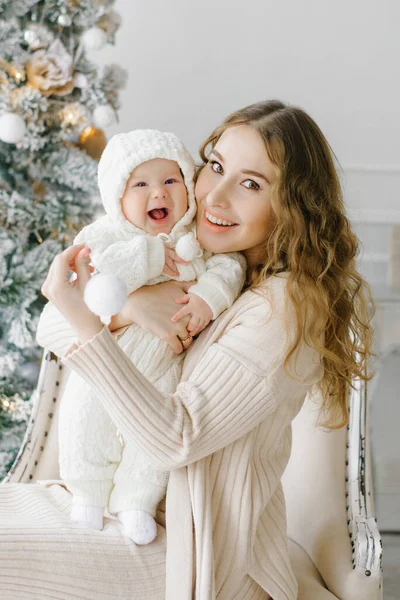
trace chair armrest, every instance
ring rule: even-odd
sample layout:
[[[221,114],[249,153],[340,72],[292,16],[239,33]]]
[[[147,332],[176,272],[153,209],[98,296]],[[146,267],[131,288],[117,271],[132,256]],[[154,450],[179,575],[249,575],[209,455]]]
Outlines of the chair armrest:
[[[362,571],[366,577],[376,576],[382,579],[382,542],[374,513],[372,487],[369,424],[368,417],[367,386],[365,382],[359,379],[353,379],[354,389],[350,387],[349,396],[349,422],[347,436],[347,457],[346,464],[347,468],[346,485],[348,525],[352,548],[353,569]]]

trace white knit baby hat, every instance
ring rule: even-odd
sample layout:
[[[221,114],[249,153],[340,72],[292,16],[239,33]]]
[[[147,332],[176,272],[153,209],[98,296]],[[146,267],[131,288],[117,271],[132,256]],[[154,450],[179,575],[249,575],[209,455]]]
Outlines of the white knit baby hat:
[[[193,178],[195,173],[195,164],[192,157],[181,141],[175,134],[151,129],[143,129],[115,135],[109,141],[101,157],[98,167],[98,184],[103,204],[108,215],[117,223],[123,227],[130,229],[134,228],[133,224],[128,223],[122,211],[120,200],[124,192],[128,178],[133,170],[142,163],[153,159],[160,158],[176,161],[182,171],[188,195],[188,210],[179,222],[173,228],[170,234],[174,235],[175,231],[189,224],[193,219],[196,212],[196,207]]]

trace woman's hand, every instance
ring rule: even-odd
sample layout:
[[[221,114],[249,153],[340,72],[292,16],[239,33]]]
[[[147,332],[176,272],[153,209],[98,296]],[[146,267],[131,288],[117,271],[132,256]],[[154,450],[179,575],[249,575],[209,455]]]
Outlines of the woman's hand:
[[[195,282],[178,282],[173,280],[150,286],[144,286],[130,294],[124,307],[118,315],[118,322],[120,326],[127,325],[133,322],[156,337],[165,341],[170,345],[175,354],[179,354],[184,350],[188,348],[192,341],[186,328],[191,316],[185,316],[176,323],[171,323],[171,318],[177,311],[178,305],[175,299],[183,297]],[[182,344],[181,340],[188,339]]]
[[[100,318],[93,314],[84,302],[84,289],[91,276],[90,257],[90,249],[85,247],[85,243],[68,247],[54,258],[46,278],[41,288],[42,294],[52,302],[69,323],[82,344],[90,339],[104,328]],[[69,281],[68,271],[73,270],[77,276],[73,281]]]

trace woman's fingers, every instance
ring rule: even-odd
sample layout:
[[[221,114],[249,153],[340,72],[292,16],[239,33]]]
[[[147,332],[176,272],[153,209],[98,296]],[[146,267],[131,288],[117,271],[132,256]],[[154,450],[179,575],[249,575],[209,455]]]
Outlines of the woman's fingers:
[[[68,264],[75,259],[75,258],[82,249],[86,248],[88,252],[86,253],[90,253],[90,249],[88,247],[87,248],[85,243],[80,243],[82,244],[78,244],[67,247],[65,250],[58,255],[57,256],[61,258],[63,262],[65,262]]]
[[[172,349],[175,354],[179,354],[188,347],[188,343],[186,342],[184,347],[181,341],[189,336],[187,335],[191,335],[187,330],[183,322],[175,323],[174,329],[174,333],[166,340]]]
[[[175,354],[180,354],[183,350],[187,350],[193,341],[192,337],[183,344],[182,341],[188,337],[193,335],[184,328],[177,336],[174,336],[168,340],[168,342],[172,349]]]
[[[72,262],[68,265],[70,271],[76,272],[76,267],[75,262],[76,261]],[[91,265],[89,265],[90,272],[93,273],[95,271],[95,267]]]
[[[168,343],[172,349],[175,354],[180,354],[183,350],[184,349],[178,337],[176,336],[174,336],[168,340]]]
[[[188,303],[190,299],[189,295],[185,295],[177,298],[174,300],[179,304],[186,304]]]
[[[41,287],[41,291],[42,295],[48,299],[50,299],[49,295],[50,293],[50,287],[54,270],[54,259],[53,259],[46,277]]]
[[[89,265],[90,259],[89,254],[90,256],[90,250],[87,248],[83,248],[77,255],[75,262],[76,266],[76,270],[78,277],[78,283],[83,290],[90,278],[91,278]]]
[[[67,248],[59,254],[55,256],[51,264],[46,278],[41,288],[41,292],[47,299],[51,300],[55,290],[60,290],[65,283],[69,284],[68,270],[69,272],[69,264],[74,262],[77,255],[85,246],[85,244],[81,244],[77,245],[74,245]]]
[[[59,282],[60,278],[59,274],[60,266],[60,258],[61,254],[56,255],[53,259],[48,272],[45,280],[41,288],[41,294],[49,300],[51,300],[55,283],[56,281]],[[68,281],[68,270],[65,276],[66,281]]]
[[[52,282],[56,285],[60,285],[63,283],[68,282],[68,266],[71,261],[76,260],[78,253],[85,247],[85,243],[68,247],[54,258],[52,266],[53,267],[52,278]],[[91,251],[88,249],[89,253]]]

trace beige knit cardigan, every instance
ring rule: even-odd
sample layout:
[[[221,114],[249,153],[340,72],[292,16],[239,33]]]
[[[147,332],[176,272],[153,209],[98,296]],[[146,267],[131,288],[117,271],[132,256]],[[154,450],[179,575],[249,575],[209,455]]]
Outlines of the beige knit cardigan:
[[[160,394],[135,368],[106,326],[91,340],[77,348],[73,346],[63,358],[64,364],[81,375],[91,386],[124,437],[133,439],[156,467],[171,471],[166,500],[167,562],[166,600],[209,600],[233,598],[239,582],[248,574],[275,600],[296,600],[297,582],[289,561],[285,504],[281,478],[291,452],[291,422],[299,411],[310,387],[321,379],[323,370],[318,353],[304,342],[297,354],[296,373],[290,365],[291,377],[283,370],[287,332],[292,340],[295,319],[293,306],[288,302],[289,324],[285,324],[286,274],[269,278],[264,285],[270,300],[251,291],[244,292],[236,302],[202,333],[186,354],[181,382],[173,395]],[[52,346],[59,335],[57,322],[46,328],[42,323],[40,335],[42,344]]]

